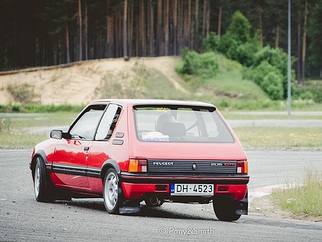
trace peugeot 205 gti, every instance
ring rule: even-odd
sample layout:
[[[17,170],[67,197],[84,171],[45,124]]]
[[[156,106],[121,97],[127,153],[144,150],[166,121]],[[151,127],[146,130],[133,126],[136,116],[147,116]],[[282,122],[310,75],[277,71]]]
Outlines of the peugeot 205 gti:
[[[166,202],[197,203],[208,203],[212,202],[215,214],[219,220],[228,221],[238,220],[240,216],[248,213],[248,192],[247,185],[249,181],[247,157],[238,139],[219,111],[214,105],[201,102],[164,100],[106,99],[91,101],[77,117],[66,132],[59,130],[52,130],[49,139],[36,145],[33,151],[30,166],[34,183],[34,191],[36,200],[42,202],[48,202],[60,199],[103,197],[104,204],[108,213],[119,213],[122,208],[131,207],[140,208],[140,202],[144,201],[149,206],[159,206]]]

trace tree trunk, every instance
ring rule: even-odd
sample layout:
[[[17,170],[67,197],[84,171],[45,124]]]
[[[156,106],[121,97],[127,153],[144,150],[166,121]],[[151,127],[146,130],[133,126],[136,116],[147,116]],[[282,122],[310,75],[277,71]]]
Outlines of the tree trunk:
[[[130,16],[129,20],[130,18],[129,22],[130,20],[129,35],[127,36],[130,36],[129,43],[129,56],[133,56],[132,53],[132,46],[133,42],[132,38],[134,26],[134,8],[133,3],[130,9],[131,9],[131,10],[129,14],[130,14]]]
[[[125,60],[128,60],[127,45],[127,0],[124,0],[124,12],[123,19],[124,17],[123,22],[123,56]]]
[[[165,37],[164,44],[164,54],[167,55],[168,55],[169,45],[169,0],[165,0],[164,9],[164,33]]]
[[[141,51],[141,55],[146,56],[146,40],[145,23],[145,15],[144,0],[141,0],[140,3],[141,3],[140,6],[140,33]]]
[[[301,11],[299,11],[298,14],[298,27],[297,32],[298,30],[297,37],[297,54],[296,71],[297,81],[300,85],[301,81],[301,20]]]
[[[136,24],[135,29],[136,29],[135,34],[136,38],[135,36],[136,43],[135,44],[135,48],[136,56],[140,56],[139,48],[140,42],[140,33],[139,35],[140,29],[139,24]],[[139,23],[140,21],[139,14],[137,14],[136,17],[136,23]]]
[[[207,0],[203,0],[203,8],[202,23],[202,37],[204,38],[206,35],[206,26],[207,10]]]
[[[180,0],[179,3],[179,9],[178,7],[179,14],[178,29],[178,33],[179,51],[180,56],[182,52],[182,51],[185,46],[184,31],[184,20],[185,20],[184,16],[185,10],[184,12],[185,6],[185,0]]]
[[[190,49],[192,48],[191,43],[191,0],[188,0],[188,9],[187,18],[188,16],[187,23],[187,29],[186,33],[187,37],[187,45],[189,48]]]
[[[68,25],[69,24],[65,23],[65,37],[66,53],[66,62],[69,63],[70,63],[70,55],[69,40],[69,30]]]
[[[83,60],[82,59],[82,34],[83,36],[82,31],[82,11],[81,0],[78,0],[78,17],[79,33],[79,61]]]
[[[199,0],[196,0],[195,5],[195,12],[194,29],[192,39],[192,48],[195,48],[193,49],[198,50],[199,48],[198,42],[199,44],[198,37],[198,30],[199,8]]]
[[[174,55],[177,55],[178,54],[177,47],[177,34],[178,28],[177,30],[178,16],[178,0],[174,0],[173,13],[173,49]]]
[[[207,8],[206,19],[206,35],[207,39],[209,37],[210,29],[210,2],[207,0],[207,5],[206,10]]]
[[[108,21],[107,32],[107,41],[108,47],[109,57],[115,57],[114,51],[115,47],[114,45],[115,41],[114,42],[115,37],[114,36],[115,34],[114,29],[114,25],[115,19],[114,15],[107,17]]]
[[[278,23],[276,27],[275,40],[275,47],[276,49],[279,48],[279,38],[280,26]]]
[[[259,6],[258,5],[257,10],[259,22],[259,30],[260,44],[261,48],[263,45],[263,34],[262,19],[262,11],[263,11],[261,7]]]
[[[221,31],[222,17],[222,5],[219,6],[218,22],[218,37],[220,40],[221,35]]]
[[[158,55],[162,55],[163,53],[163,47],[162,49],[163,44],[162,35],[163,35],[162,30],[162,0],[158,0],[157,5],[157,10],[158,14],[157,15],[157,37],[156,41],[157,45],[157,51]]]
[[[304,84],[305,76],[305,70],[306,52],[306,40],[307,28],[307,24],[308,6],[308,0],[306,0],[305,3],[304,17],[303,32],[302,50],[302,75],[301,82],[302,86]]]
[[[149,4],[148,9],[149,12],[148,17],[148,23],[149,29],[148,33],[149,45],[149,56],[155,56],[154,49],[154,18],[153,5],[152,0],[149,0]]]
[[[88,60],[88,5],[87,0],[85,1],[84,12],[85,16],[84,17],[84,48],[85,60]]]

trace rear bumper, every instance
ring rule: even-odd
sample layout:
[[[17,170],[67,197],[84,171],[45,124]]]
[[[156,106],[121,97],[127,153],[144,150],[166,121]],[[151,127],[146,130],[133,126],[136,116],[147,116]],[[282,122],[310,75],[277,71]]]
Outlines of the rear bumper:
[[[245,175],[225,177],[225,176],[214,177],[212,176],[206,177],[208,176],[199,177],[201,176],[163,176],[139,174],[127,173],[121,173],[122,189],[124,195],[126,199],[142,199],[146,195],[150,195],[155,194],[164,198],[171,199],[170,188],[170,184],[178,183],[211,184],[215,184],[214,196],[228,195],[232,196],[234,200],[240,200],[244,199],[247,193],[247,185],[249,181],[249,176]]]

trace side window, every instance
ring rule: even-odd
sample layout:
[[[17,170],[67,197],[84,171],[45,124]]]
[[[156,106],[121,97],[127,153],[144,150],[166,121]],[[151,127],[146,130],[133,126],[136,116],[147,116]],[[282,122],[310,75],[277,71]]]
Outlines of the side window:
[[[104,140],[109,139],[109,138],[112,134],[113,131],[115,127],[119,116],[121,111],[121,108],[118,106],[114,104],[110,104],[105,112],[96,133],[95,140]]]
[[[93,140],[94,136],[96,130],[103,113],[106,106],[104,105],[101,105],[97,106],[93,106],[88,108],[73,126],[69,132],[72,138],[72,139],[76,139]]]

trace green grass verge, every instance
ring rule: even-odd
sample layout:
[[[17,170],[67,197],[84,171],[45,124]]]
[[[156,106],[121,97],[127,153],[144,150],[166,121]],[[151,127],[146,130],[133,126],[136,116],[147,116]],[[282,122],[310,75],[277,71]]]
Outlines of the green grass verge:
[[[12,104],[0,105],[0,113],[43,113],[62,112],[79,112],[86,106],[84,105],[46,105],[34,104],[30,104],[26,103],[28,104]]]
[[[76,117],[78,113],[72,112],[55,112],[53,113],[47,113],[25,114],[0,114],[0,119],[6,118],[6,123],[9,127],[2,127],[2,130],[0,132],[0,149],[11,149],[32,148],[36,144],[48,138],[49,138],[49,134],[46,134],[34,132],[34,129],[41,127],[65,126],[69,126]]]
[[[39,134],[27,134],[23,133],[19,134],[13,133],[4,132],[0,132],[0,149],[27,149],[31,148],[36,144],[50,137],[47,136],[49,135]]]
[[[285,127],[237,127],[233,129],[246,149],[249,148],[322,148],[322,132],[321,128],[315,127],[304,127],[306,128],[298,127],[291,128]]]
[[[236,127],[234,130],[239,138],[245,149],[262,148],[314,148],[318,149],[322,147],[322,135],[321,128],[315,127],[298,127],[294,128],[282,127]],[[58,126],[69,126],[78,113],[72,112],[57,112],[55,113],[31,114],[20,115],[22,114],[1,114],[1,118],[5,117],[10,119],[10,128],[0,132],[0,148],[30,148],[40,141],[48,138],[48,134],[46,135],[39,134],[32,132],[34,128]],[[311,116],[313,120],[316,117]]]
[[[313,115],[302,115],[294,114],[294,112],[291,112],[291,116],[289,118],[286,111],[278,113],[262,112],[243,112],[245,111],[238,112],[222,111],[222,113],[227,120],[322,120],[322,115],[317,115],[319,114]],[[322,111],[322,107],[321,105],[321,109]]]
[[[287,189],[278,190],[273,192],[273,198],[276,203],[283,209],[288,210],[295,214],[300,215],[302,214],[307,215],[318,216],[322,216],[322,173],[312,169],[307,169],[305,174],[305,178],[303,184],[295,186],[291,186]]]

